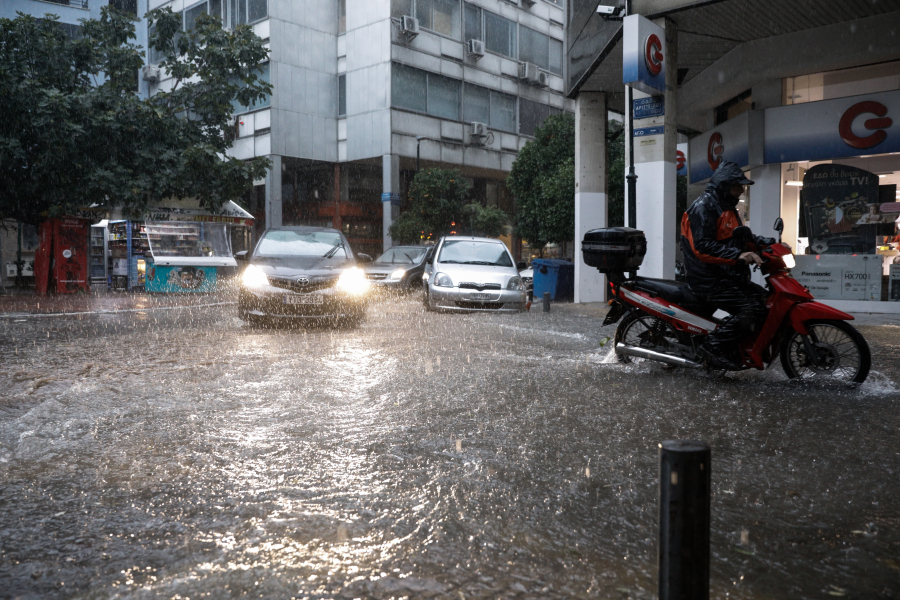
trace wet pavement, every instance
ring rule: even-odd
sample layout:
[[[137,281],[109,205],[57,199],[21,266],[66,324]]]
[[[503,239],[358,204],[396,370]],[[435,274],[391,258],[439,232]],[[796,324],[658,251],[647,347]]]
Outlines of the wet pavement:
[[[859,389],[788,382],[779,367],[721,378],[697,371],[616,364],[604,342],[614,330],[601,327],[602,305],[554,305],[552,313],[462,315],[426,314],[417,298],[376,302],[359,328],[258,329],[240,322],[228,292],[214,296],[86,299],[81,311],[61,306],[32,310],[1,305],[0,339],[0,598],[655,598],[658,442],[668,439],[701,439],[712,444],[712,598],[900,598],[900,326],[860,326],[873,349],[873,373]]]

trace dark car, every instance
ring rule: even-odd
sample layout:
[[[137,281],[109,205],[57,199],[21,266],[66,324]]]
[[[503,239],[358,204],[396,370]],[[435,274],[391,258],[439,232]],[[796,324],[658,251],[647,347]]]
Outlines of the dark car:
[[[425,246],[397,246],[391,248],[365,268],[366,276],[374,285],[385,289],[408,290],[422,285],[422,276],[425,266],[425,257],[429,248]]]
[[[239,314],[242,319],[252,322],[270,321],[329,320],[336,322],[355,323],[363,318],[371,286],[357,262],[369,262],[371,258],[363,254],[355,255],[345,237],[336,229],[311,227],[283,227],[266,231],[251,254],[240,253],[236,256],[245,266],[240,279]]]

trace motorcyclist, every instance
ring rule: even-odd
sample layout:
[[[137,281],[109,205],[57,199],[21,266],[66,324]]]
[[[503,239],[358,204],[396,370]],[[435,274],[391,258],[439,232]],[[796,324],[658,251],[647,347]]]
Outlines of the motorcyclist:
[[[765,317],[765,290],[750,282],[750,265],[761,265],[762,260],[758,253],[745,249],[743,241],[735,240],[732,234],[742,223],[736,207],[745,190],[744,186],[753,184],[735,162],[723,161],[715,171],[704,193],[694,201],[683,215],[681,226],[681,242],[688,283],[692,291],[712,307],[728,312],[730,316],[709,336],[699,349],[701,355],[712,368],[738,369],[742,366],[737,351],[737,342],[760,325]],[[753,235],[750,240],[759,248],[773,244],[776,240]]]

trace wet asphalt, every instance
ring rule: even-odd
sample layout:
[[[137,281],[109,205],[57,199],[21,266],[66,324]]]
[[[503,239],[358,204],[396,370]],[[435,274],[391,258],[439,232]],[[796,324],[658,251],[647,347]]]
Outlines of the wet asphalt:
[[[186,307],[145,305],[132,311],[53,316],[13,314],[0,318],[0,598],[656,598],[658,442],[670,439],[700,439],[712,446],[712,598],[900,598],[900,326],[860,326],[873,350],[873,373],[860,388],[789,382],[779,368],[724,376],[652,365],[619,365],[609,354],[613,327],[601,327],[605,306],[567,304],[521,314],[432,314],[414,296],[379,300],[359,327],[254,328],[238,320],[236,306],[219,299]]]

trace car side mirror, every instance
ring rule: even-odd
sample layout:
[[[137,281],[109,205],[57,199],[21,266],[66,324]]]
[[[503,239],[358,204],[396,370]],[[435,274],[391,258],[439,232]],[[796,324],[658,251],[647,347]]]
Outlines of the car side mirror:
[[[516,264],[516,268],[519,272],[520,271],[526,270],[527,266],[528,265],[524,262],[517,262]]]
[[[373,262],[373,258],[369,255],[364,253],[357,253],[356,256],[358,261],[362,263],[367,264]]]
[[[248,251],[241,251],[234,254],[234,256],[235,260],[240,261],[244,261],[248,260]]]

